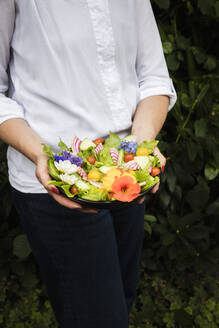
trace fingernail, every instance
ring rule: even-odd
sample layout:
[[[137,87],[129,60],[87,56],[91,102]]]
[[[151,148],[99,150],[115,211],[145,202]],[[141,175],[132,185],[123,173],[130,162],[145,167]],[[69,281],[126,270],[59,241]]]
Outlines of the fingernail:
[[[164,172],[165,168],[165,166],[162,166],[161,171]]]
[[[51,191],[55,193],[59,193],[58,189],[54,187],[51,187]]]

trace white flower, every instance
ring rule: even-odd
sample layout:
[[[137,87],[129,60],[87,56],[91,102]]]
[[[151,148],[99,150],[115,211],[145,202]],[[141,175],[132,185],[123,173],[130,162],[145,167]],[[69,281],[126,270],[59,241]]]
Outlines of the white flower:
[[[75,183],[79,178],[77,176],[73,175],[69,175],[65,173],[66,174],[61,174],[60,176],[61,180],[71,185],[75,184]]]
[[[115,167],[113,166],[109,167],[105,166],[101,166],[99,169],[101,172],[105,174],[106,173],[108,173],[106,172],[113,168]]]
[[[134,159],[134,161],[138,163],[141,169],[143,169],[147,166],[149,162],[149,158],[146,156],[135,156]]]
[[[123,140],[124,141],[132,142],[136,142],[137,140],[137,136],[135,135],[130,135],[126,136]]]
[[[96,144],[92,142],[93,141],[88,138],[86,138],[81,142],[80,146],[80,150],[84,151],[90,148],[96,148]]]
[[[59,160],[59,162],[57,162],[55,161],[54,163],[57,169],[62,172],[65,173],[71,174],[77,172],[77,165],[73,164],[68,160],[63,160],[65,161]]]

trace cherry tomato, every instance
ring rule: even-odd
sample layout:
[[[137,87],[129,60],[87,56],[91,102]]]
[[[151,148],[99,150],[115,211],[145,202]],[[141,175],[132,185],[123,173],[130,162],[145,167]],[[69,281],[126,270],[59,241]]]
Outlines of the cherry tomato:
[[[134,154],[128,153],[124,155],[124,161],[126,162],[130,162],[128,161],[134,160]]]
[[[93,156],[89,156],[86,158],[88,162],[92,165],[94,165],[96,161],[95,157]]]
[[[73,185],[70,189],[70,191],[73,195],[74,194],[78,193],[78,189],[74,186]]]
[[[104,144],[103,143],[106,141],[102,138],[98,138],[94,140],[94,143],[97,145],[100,143]]]
[[[157,167],[153,167],[151,170],[151,174],[150,172],[151,176],[155,176],[159,174],[160,174],[160,169]]]

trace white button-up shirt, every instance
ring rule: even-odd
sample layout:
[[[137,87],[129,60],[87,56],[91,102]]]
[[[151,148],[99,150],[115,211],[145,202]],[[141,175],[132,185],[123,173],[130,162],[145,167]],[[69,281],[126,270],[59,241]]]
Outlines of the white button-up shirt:
[[[136,107],[141,100],[151,95],[168,95],[170,99],[170,110],[176,101],[176,94],[168,72],[157,27],[149,0],[0,0],[0,123],[12,118],[24,118],[32,129],[39,134],[45,143],[52,145],[55,151],[60,136],[69,146],[73,135],[94,138],[107,136],[110,130],[116,132],[123,136],[130,131]],[[10,146],[8,152],[9,180],[13,187],[24,192],[46,192],[35,177],[35,165],[28,159]],[[9,89],[9,97],[4,96]]]

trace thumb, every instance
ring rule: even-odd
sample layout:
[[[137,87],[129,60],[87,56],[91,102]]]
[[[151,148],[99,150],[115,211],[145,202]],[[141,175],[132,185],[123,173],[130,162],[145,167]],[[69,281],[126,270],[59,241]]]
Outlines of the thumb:
[[[42,156],[44,157],[39,158],[38,162],[37,163],[36,172],[36,176],[40,182],[48,192],[53,192],[58,193],[58,189],[54,186],[53,185],[49,185],[47,184],[51,179],[50,174],[49,176],[48,163],[48,157]]]

